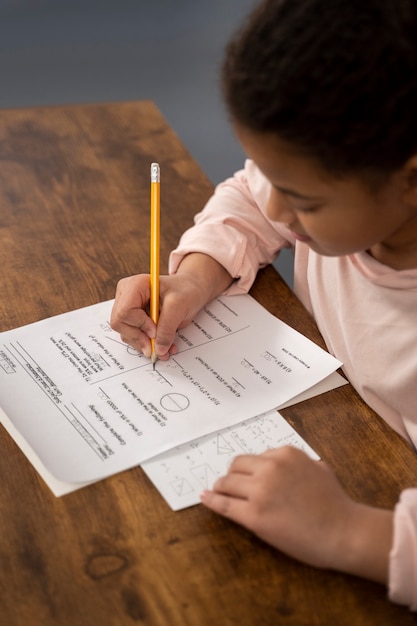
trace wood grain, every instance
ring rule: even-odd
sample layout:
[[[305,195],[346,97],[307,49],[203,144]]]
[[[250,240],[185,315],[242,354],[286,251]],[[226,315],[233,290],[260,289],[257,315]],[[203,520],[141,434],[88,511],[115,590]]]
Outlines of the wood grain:
[[[406,609],[389,603],[383,586],[337,573],[312,569],[277,552],[243,529],[199,506],[173,513],[138,467],[63,497],[55,498],[5,431],[0,428],[0,625],[11,626],[125,626],[141,624],[152,626],[235,626],[414,625],[417,619]],[[161,269],[165,271],[169,253],[211,193],[212,186],[151,102],[122,103],[9,110],[0,111],[0,254],[1,278],[0,327],[2,331],[113,297],[118,278],[149,269],[149,164],[154,161],[161,163]],[[285,416],[333,468],[353,497],[380,506],[393,507],[402,488],[416,484],[417,462],[415,454],[347,386],[285,410]],[[320,344],[322,340],[311,318],[271,267],[261,272],[251,292],[265,307]]]

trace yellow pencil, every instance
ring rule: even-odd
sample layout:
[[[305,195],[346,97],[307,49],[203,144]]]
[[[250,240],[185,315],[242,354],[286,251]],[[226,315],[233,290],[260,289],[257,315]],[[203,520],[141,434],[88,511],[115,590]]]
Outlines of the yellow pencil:
[[[160,168],[158,163],[152,163],[150,172],[151,182],[151,229],[150,252],[150,315],[155,324],[158,324],[159,314],[159,285],[160,263]],[[155,342],[152,338],[151,342],[152,346],[152,355],[151,357],[154,370],[157,358],[155,350]]]

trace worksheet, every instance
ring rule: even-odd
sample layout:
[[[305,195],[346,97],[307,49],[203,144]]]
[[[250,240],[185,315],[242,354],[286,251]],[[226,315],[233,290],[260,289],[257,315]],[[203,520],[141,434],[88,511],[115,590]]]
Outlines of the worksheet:
[[[269,449],[290,445],[302,450],[314,460],[320,459],[317,454],[293,428],[278,411],[274,411],[255,417],[244,422],[190,442],[142,463],[142,468],[174,512],[175,511],[200,503],[200,494],[205,489],[211,489],[218,478],[226,474],[230,464],[235,457],[242,454],[260,454]],[[289,401],[281,407],[288,406],[346,384],[346,380],[335,371],[323,381]]]
[[[269,449],[289,445],[302,449],[312,458],[318,460],[318,456],[278,412],[274,411],[262,416],[248,420],[236,426],[219,431],[214,435],[209,435],[179,447],[169,452],[143,463],[142,468],[174,511],[199,503],[201,491],[211,488],[218,477],[225,475],[232,460],[239,454],[259,454]]]
[[[258,416],[233,427],[233,439],[238,445],[233,444],[218,446],[217,441],[228,437],[229,428],[202,437],[174,448],[142,463],[142,468],[173,510],[179,510],[199,503],[201,488],[211,488],[216,478],[227,470],[229,464],[234,457],[242,452],[259,453],[269,448],[285,445],[293,445],[303,450],[313,458],[318,457],[281,415],[273,411],[268,414],[268,420],[263,416]],[[95,481],[73,483],[59,480],[50,473],[31,447],[0,408],[0,421],[55,496],[59,497],[88,485]],[[320,382],[285,403],[279,408],[284,408],[347,384],[347,379],[334,372]],[[207,472],[195,472],[195,466],[211,467]],[[188,485],[186,489],[178,489],[181,484]],[[274,423],[274,429],[270,427],[271,419]],[[198,462],[193,458],[198,454]]]
[[[203,309],[188,327],[179,331],[177,337],[178,353],[165,362],[158,361],[154,370],[150,361],[124,343],[109,325],[112,300],[57,316],[0,334],[0,405],[7,417],[49,472],[59,480],[74,483],[94,481],[136,465],[180,445],[270,411],[325,378],[340,366],[340,362],[269,313],[248,295],[217,298]]]

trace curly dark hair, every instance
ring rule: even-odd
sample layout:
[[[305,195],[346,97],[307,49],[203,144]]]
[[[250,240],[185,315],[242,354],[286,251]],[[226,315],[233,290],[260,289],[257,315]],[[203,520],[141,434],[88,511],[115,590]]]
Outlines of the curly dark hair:
[[[369,172],[388,174],[402,166],[417,150],[417,0],[266,0],[254,9],[227,46],[222,72],[222,83],[226,104],[233,120],[257,132],[272,132],[290,142],[302,152],[317,159],[324,168],[335,175]]]

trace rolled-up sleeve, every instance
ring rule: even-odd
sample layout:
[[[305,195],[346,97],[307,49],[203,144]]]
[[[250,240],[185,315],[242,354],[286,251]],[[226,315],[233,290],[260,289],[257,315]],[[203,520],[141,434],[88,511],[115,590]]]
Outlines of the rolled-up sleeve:
[[[231,178],[218,185],[203,210],[195,216],[194,225],[182,235],[178,247],[170,254],[169,273],[175,273],[184,256],[193,252],[199,252],[207,254],[224,266],[235,280],[226,293],[243,293],[249,290],[255,279],[258,270],[273,261],[281,248],[290,246],[294,243],[288,230],[282,225],[268,219],[265,212],[270,192],[270,184],[251,161],[247,159],[244,169],[238,172]]]
[[[393,546],[390,555],[389,578],[389,599],[396,603],[406,605],[413,611],[417,611],[417,489],[408,489],[402,492],[394,512],[394,535]]]

